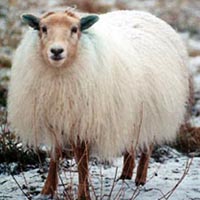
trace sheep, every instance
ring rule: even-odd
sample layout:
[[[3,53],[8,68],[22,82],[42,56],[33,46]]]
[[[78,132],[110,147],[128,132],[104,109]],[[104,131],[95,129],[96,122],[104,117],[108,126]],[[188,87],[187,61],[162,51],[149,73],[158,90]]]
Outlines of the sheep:
[[[176,132],[184,118],[189,89],[188,83],[189,77],[187,66],[187,53],[183,44],[177,33],[165,22],[148,13],[139,11],[115,11],[98,15],[83,15],[74,11],[64,11],[48,12],[40,18],[30,14],[23,14],[22,19],[32,28],[28,31],[17,49],[13,62],[8,98],[8,119],[16,133],[23,141],[36,147],[43,144],[52,149],[52,154],[54,158],[53,168],[57,166],[58,160],[64,147],[70,144],[73,149],[75,159],[78,164],[79,180],[78,199],[90,199],[88,178],[88,156],[92,153],[103,159],[109,160],[126,152],[125,157],[131,156],[129,162],[133,164],[133,151],[140,149],[147,149],[153,144],[161,144],[166,141],[172,141],[176,136]],[[125,162],[122,174],[127,178]],[[47,180],[56,179],[55,174],[50,174],[51,178]]]

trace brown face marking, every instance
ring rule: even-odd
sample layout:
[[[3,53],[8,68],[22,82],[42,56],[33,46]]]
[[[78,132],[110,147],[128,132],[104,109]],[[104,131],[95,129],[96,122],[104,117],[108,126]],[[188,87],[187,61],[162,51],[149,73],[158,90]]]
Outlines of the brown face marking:
[[[69,10],[66,10],[65,13],[69,16],[76,18],[78,18],[78,16],[76,14]]]
[[[43,19],[55,13],[56,12],[47,12],[49,13],[45,13],[42,17]]]
[[[39,32],[41,44],[41,49],[44,60],[50,64],[50,65],[57,66],[61,66],[65,65],[66,66],[71,63],[72,63],[75,57],[80,36],[81,32],[80,31],[80,19],[73,13],[68,11],[66,12],[50,12],[41,17],[40,22],[40,32]]]
[[[77,16],[75,17],[74,17],[75,15],[67,14],[66,12],[64,13],[50,13],[46,16],[41,18],[41,23],[42,23],[46,24],[50,26],[57,25],[62,25],[69,28],[70,25],[74,23],[77,23],[78,24],[80,20],[79,19]]]

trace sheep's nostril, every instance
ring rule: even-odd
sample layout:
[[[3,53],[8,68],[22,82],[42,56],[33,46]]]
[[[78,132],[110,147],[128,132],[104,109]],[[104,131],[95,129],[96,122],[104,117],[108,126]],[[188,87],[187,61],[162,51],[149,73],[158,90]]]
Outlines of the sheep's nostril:
[[[65,50],[62,48],[52,48],[50,49],[51,53],[52,53],[56,56],[57,56],[63,52]]]

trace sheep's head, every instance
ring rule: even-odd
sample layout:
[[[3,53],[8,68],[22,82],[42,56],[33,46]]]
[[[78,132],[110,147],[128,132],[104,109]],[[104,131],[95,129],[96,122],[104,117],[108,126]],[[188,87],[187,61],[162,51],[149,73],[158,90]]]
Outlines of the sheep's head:
[[[40,46],[42,57],[43,55],[44,60],[52,66],[57,67],[65,66],[71,63],[75,57],[79,40],[82,32],[94,24],[98,20],[98,16],[94,15],[90,15],[82,18],[80,18],[73,13],[68,11],[63,12],[50,12],[46,14],[40,18],[30,14],[26,14],[22,15],[23,21],[27,23],[29,26],[38,31],[40,39],[40,43],[41,47]]]

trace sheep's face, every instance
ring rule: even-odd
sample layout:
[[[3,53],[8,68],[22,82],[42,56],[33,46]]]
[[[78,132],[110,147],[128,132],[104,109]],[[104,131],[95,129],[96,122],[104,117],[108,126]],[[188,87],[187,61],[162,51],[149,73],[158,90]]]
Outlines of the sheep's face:
[[[47,62],[53,66],[58,67],[62,66],[67,63],[71,63],[76,54],[77,47],[80,36],[80,32],[79,25],[80,21],[78,18],[70,16],[66,14],[62,13],[59,13],[55,14],[49,14],[47,17],[41,18],[40,23],[40,27],[39,31],[41,46],[41,51],[45,61]]]
[[[88,28],[92,25],[98,20],[98,16],[92,15],[81,18],[77,17],[74,13],[68,11],[64,12],[51,12],[46,14],[40,18],[34,17],[36,16],[26,14],[22,16],[24,21],[28,23],[31,27],[39,31],[40,45],[41,54],[43,57],[45,62],[49,64],[54,67],[58,67],[67,66],[72,63],[76,55],[78,45],[81,34],[82,31]]]

